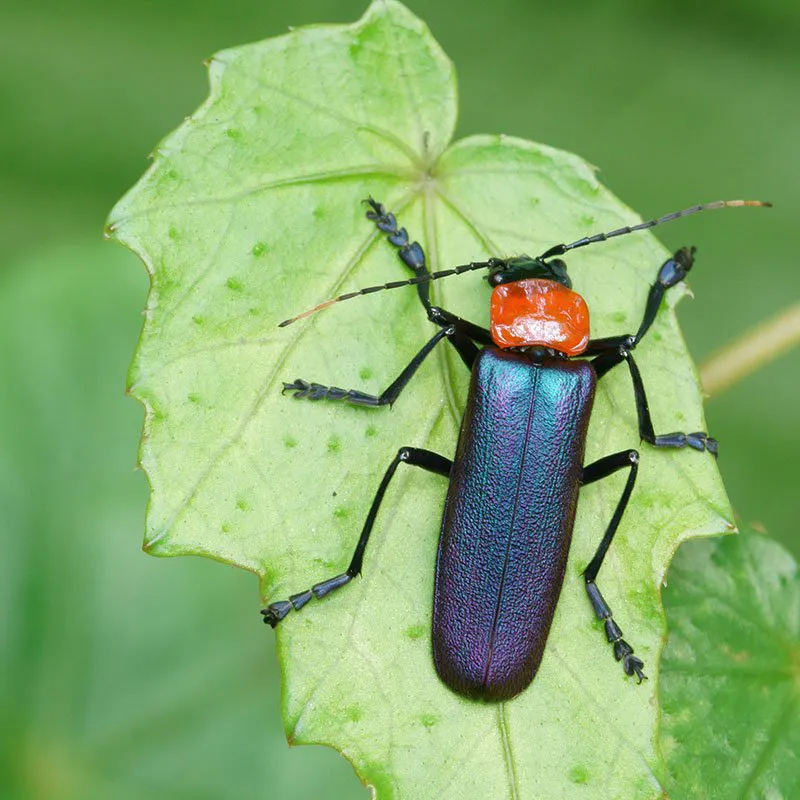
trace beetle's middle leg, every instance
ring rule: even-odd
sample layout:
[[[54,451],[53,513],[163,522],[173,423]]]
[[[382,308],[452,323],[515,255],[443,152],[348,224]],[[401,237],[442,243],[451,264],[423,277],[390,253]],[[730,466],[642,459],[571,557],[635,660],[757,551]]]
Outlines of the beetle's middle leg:
[[[614,619],[611,609],[596,584],[596,578],[619,525],[633,490],[638,470],[639,455],[636,450],[626,450],[605,457],[583,468],[581,484],[586,485],[609,476],[624,468],[631,469],[621,497],[599,546],[584,572],[586,590],[597,618],[603,622],[607,641],[612,644],[616,661],[622,661],[625,673],[630,676],[636,675],[639,683],[646,678],[643,672],[644,663],[634,655],[634,650],[623,638],[622,631]]]
[[[379,395],[372,395],[359,390],[347,390],[334,386],[327,386],[297,378],[293,383],[284,383],[283,392],[293,392],[296,399],[325,400],[342,400],[355,405],[374,407],[393,404],[411,379],[424,360],[441,340],[445,338],[450,340],[464,361],[470,369],[479,351],[473,342],[460,328],[459,324],[455,323],[442,328],[426,343],[389,387]]]
[[[679,432],[655,434],[643,381],[632,352],[651,326],[666,291],[681,282],[693,265],[695,248],[681,248],[661,266],[655,283],[651,286],[646,303],[642,321],[636,334],[591,340],[585,354],[596,356],[592,362],[599,379],[615,366],[625,361],[628,366],[633,385],[638,421],[640,438],[657,448],[676,448],[689,447],[701,451],[706,450],[716,457],[718,453],[718,441],[703,431],[689,433]]]
[[[364,555],[380,506],[388,486],[398,467],[401,463],[409,464],[449,478],[453,461],[434,452],[414,447],[402,447],[387,469],[374,498],[349,565],[345,572],[320,582],[305,591],[293,595],[287,600],[273,602],[261,611],[265,622],[274,628],[292,609],[299,611],[314,597],[321,598],[349,583],[353,578],[361,573]]]
[[[606,374],[610,369],[623,361],[627,362],[633,385],[640,438],[655,447],[664,448],[675,448],[690,447],[699,451],[706,450],[716,458],[718,454],[718,441],[703,431],[689,433],[675,432],[664,434],[656,434],[653,425],[648,402],[641,374],[630,350],[624,346],[613,352],[597,357],[592,362],[599,378]]]

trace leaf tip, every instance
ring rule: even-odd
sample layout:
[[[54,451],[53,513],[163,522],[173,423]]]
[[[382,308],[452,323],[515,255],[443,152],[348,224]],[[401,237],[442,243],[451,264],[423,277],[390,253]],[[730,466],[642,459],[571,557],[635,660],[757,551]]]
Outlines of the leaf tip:
[[[152,555],[158,555],[162,554],[160,545],[168,533],[165,529],[156,533],[151,537],[145,539],[142,545],[142,550],[146,553]]]

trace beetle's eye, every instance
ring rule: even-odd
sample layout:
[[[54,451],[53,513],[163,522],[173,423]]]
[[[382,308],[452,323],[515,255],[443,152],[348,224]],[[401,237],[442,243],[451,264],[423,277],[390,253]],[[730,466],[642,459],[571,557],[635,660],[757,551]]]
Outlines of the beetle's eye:
[[[502,280],[502,268],[497,267],[491,270],[488,275],[484,276],[485,280],[493,287],[499,285]]]
[[[572,289],[572,284],[567,272],[567,265],[562,259],[555,258],[548,261],[547,265],[552,275],[554,280],[556,280],[568,288]]]

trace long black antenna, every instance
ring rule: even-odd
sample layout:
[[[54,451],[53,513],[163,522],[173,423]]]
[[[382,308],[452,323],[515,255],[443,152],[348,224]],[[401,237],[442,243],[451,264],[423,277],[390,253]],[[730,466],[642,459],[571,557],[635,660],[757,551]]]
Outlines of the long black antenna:
[[[607,233],[596,234],[588,237],[584,237],[569,244],[561,244],[552,247],[540,256],[541,259],[547,259],[587,245],[624,235],[637,231],[649,229],[667,222],[704,211],[730,207],[741,207],[745,206],[768,207],[772,206],[771,202],[742,200],[731,200],[729,201],[718,201],[697,205],[654,219],[631,226],[625,226]]]
[[[369,287],[340,295],[322,302],[316,306],[280,323],[278,327],[285,327],[300,319],[307,317],[336,303],[364,295],[388,289],[393,289],[422,283],[471,271],[505,265],[505,260],[492,258],[485,262],[474,262],[449,269],[435,272],[400,281],[396,281]]]
[[[730,207],[754,206],[759,207],[771,207],[772,203],[761,201],[731,200],[729,201],[716,201],[695,206],[635,225],[622,227],[610,232],[584,237],[571,243],[553,246],[540,256],[542,260],[553,257],[584,246],[637,231],[649,229],[670,221],[704,211]],[[307,317],[332,305],[361,295],[418,284],[481,269],[506,266],[507,261],[503,259],[491,258],[484,262],[474,262],[449,269],[418,276],[410,279],[386,283],[343,294],[325,301],[293,317],[279,323],[279,327],[285,327],[303,318]]]

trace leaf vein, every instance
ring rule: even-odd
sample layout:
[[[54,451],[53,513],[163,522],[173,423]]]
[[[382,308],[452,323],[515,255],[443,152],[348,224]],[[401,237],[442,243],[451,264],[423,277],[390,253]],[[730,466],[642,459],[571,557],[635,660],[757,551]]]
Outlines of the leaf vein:
[[[189,208],[229,204],[233,204],[262,192],[275,189],[290,188],[309,184],[328,183],[373,176],[391,176],[400,179],[408,179],[407,171],[390,165],[378,162],[358,165],[344,169],[312,173],[291,177],[278,178],[248,187],[229,195],[205,196],[199,199],[163,204],[154,203],[115,219],[108,228],[112,231],[117,230],[120,226],[138,218],[161,214],[166,211],[175,211]]]
[[[770,758],[777,745],[780,736],[791,721],[795,719],[798,708],[798,698],[796,694],[792,694],[785,705],[784,709],[770,729],[767,739],[745,781],[739,796],[740,800],[745,800],[750,795],[750,791],[770,763]]]
[[[148,542],[148,546],[154,544],[173,528],[199,492],[201,487],[214,471],[226,453],[240,441],[244,432],[255,417],[266,399],[290,353],[297,347],[304,337],[306,329],[302,329],[291,339],[277,359],[273,368],[265,380],[249,410],[245,413],[240,424],[213,454],[209,460],[206,468],[202,470],[198,478],[184,498],[177,506],[175,512],[161,533]],[[330,296],[362,261],[365,255],[380,235],[376,228],[366,238],[362,244],[348,261],[334,282],[332,287],[326,292],[326,296]]]
[[[519,782],[516,770],[516,763],[513,754],[506,713],[506,703],[498,703],[497,708],[497,725],[504,757],[504,761],[509,790],[509,797],[513,800],[519,800],[520,796],[519,787]]]

